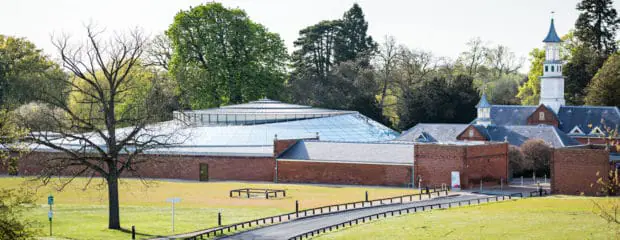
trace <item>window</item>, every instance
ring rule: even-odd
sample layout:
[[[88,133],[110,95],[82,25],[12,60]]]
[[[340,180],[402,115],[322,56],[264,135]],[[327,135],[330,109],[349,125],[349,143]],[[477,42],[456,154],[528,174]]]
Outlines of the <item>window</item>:
[[[553,71],[555,70],[553,64],[551,67],[551,72],[555,72]]]
[[[576,126],[568,133],[571,134],[584,134],[582,130],[577,126]]]
[[[539,112],[539,121],[544,121],[545,119],[545,112]]]
[[[474,136],[474,131],[475,130],[471,129],[468,131],[468,136],[471,138],[475,137]]]
[[[599,127],[595,127],[591,132],[590,134],[597,135],[604,135],[600,128]]]
[[[545,72],[548,72],[548,66],[545,66]]]

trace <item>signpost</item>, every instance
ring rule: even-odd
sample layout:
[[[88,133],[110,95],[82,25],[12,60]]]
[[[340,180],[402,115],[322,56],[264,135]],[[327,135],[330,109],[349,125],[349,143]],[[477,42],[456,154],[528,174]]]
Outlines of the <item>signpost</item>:
[[[177,203],[181,201],[181,198],[175,197],[173,198],[168,198],[167,201],[172,203],[172,231],[174,234],[174,223],[175,203]]]
[[[50,208],[50,210],[48,212],[48,217],[50,225],[50,236],[52,236],[52,223],[53,213],[52,206],[54,203],[54,197],[50,194],[48,197],[48,204]]]
[[[456,171],[452,171],[451,174],[451,189],[454,191],[460,191],[461,187],[460,180],[460,172]]]

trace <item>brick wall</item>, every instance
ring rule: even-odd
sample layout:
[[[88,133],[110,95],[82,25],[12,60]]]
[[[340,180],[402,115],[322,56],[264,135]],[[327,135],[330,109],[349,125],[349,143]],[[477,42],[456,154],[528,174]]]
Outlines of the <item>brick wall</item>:
[[[218,180],[236,180],[259,181],[273,181],[275,163],[272,157],[244,157],[222,156],[200,156],[178,155],[160,155],[151,154],[141,156],[140,160],[145,158],[149,160],[134,167],[142,177],[153,178],[167,178],[193,180],[199,180],[199,166],[202,162],[208,164],[208,171],[209,179]],[[19,160],[19,169],[21,175],[36,175],[40,173],[45,166],[45,160],[56,157],[61,156],[60,153],[40,152],[33,152]],[[126,173],[125,176],[131,176]]]
[[[285,151],[293,145],[297,143],[300,140],[296,139],[292,139],[288,140],[275,140],[274,143],[274,157],[276,157]]]
[[[582,192],[587,195],[596,195],[598,191],[598,187],[596,183],[597,179],[596,173],[607,174],[610,168],[608,151],[601,149],[593,149],[587,146],[582,148],[566,148],[554,149],[551,161],[551,190],[553,194],[563,194],[578,195]]]
[[[278,160],[278,178],[279,182],[299,183],[318,183],[341,184],[381,185],[398,186],[407,186],[411,181],[411,166],[386,165],[364,164],[336,163],[300,161],[286,161]]]
[[[471,146],[466,146],[466,155],[463,182],[467,183],[468,187],[476,186],[480,186],[480,180],[483,180],[483,184],[492,185],[498,185],[503,180],[505,185],[508,174],[508,143],[503,143],[501,144],[490,144]]]
[[[451,171],[457,171],[461,172],[461,184],[464,184],[463,168],[465,152],[465,148],[460,146],[431,144],[416,144],[414,148],[414,153],[415,165],[414,170],[416,185],[417,187],[420,177],[422,186],[435,186],[445,184],[449,186],[451,183]]]
[[[426,144],[419,144],[415,145],[415,167],[414,171],[417,183],[419,177],[422,177],[422,185],[436,186],[443,184],[451,185],[451,171],[460,171],[461,187],[467,189],[475,186],[479,186],[481,178],[484,185],[500,185],[500,179],[506,179],[508,175],[508,144],[504,143],[497,144],[489,144],[469,146]]]

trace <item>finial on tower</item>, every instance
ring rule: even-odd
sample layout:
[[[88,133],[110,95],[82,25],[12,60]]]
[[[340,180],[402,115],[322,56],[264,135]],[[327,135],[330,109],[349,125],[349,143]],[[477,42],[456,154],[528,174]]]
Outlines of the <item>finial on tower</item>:
[[[548,34],[544,40],[543,41],[543,42],[548,43],[562,42],[559,36],[557,35],[554,24],[554,11],[552,11],[551,14],[551,22]]]

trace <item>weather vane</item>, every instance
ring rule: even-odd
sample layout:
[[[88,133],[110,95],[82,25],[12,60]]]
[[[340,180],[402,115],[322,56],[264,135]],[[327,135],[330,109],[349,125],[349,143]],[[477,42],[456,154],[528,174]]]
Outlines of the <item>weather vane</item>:
[[[553,20],[555,12],[555,11],[551,11],[551,17]]]

